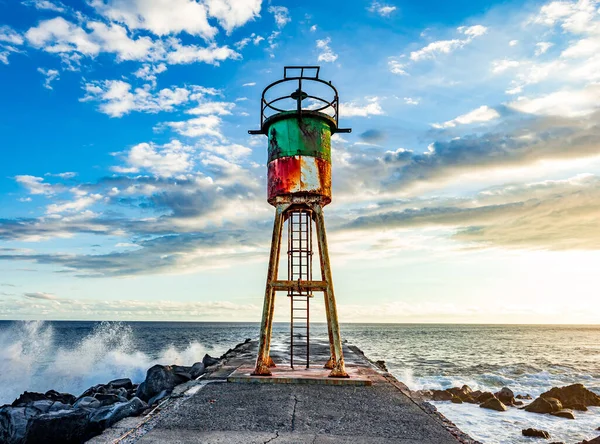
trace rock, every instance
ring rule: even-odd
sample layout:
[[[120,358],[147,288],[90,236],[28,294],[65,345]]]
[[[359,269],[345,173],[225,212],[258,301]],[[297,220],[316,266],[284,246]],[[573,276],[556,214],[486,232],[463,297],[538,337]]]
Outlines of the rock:
[[[559,388],[555,387],[539,396],[546,398],[555,398],[559,400],[565,408],[572,408],[576,405],[593,406],[600,406],[600,396],[587,389],[581,384],[574,384]]]
[[[203,359],[202,358],[202,363],[203,363],[205,367],[209,367],[218,363],[220,361],[217,359],[212,357],[207,354],[206,353]]]
[[[28,421],[32,418],[40,414],[40,411],[36,408],[24,406],[20,407],[12,407],[7,405],[7,406],[0,407],[0,442],[4,444],[21,444],[25,442]]]
[[[136,392],[136,396],[142,400],[147,401],[164,390],[172,391],[176,384],[176,378],[172,371],[172,368],[168,366],[156,365],[148,369],[145,381],[139,386]]]
[[[81,398],[75,402],[74,406],[75,408],[90,409],[94,409],[98,408],[102,406],[102,403],[97,399],[93,397],[88,396]]]
[[[494,397],[489,399],[480,405],[481,408],[483,408],[495,410],[500,411],[506,411],[507,407],[498,399]]]
[[[116,390],[116,394],[120,397],[125,399],[129,399],[129,397],[128,390],[122,387]]]
[[[528,394],[524,395],[519,394],[514,398],[519,399],[530,400],[532,399],[531,395]]]
[[[523,409],[529,412],[545,414],[548,413],[556,412],[562,409],[560,401],[554,398],[549,398],[539,397],[530,404]]]
[[[585,440],[581,442],[577,443],[578,444],[600,444],[600,436],[590,440]]]
[[[99,393],[97,393],[92,397],[98,400],[101,404],[101,406],[105,406],[113,404],[120,401],[119,396],[115,394]]]
[[[474,403],[478,402],[472,397],[473,391],[468,385],[464,385],[460,388],[456,387],[448,389],[446,391],[459,399],[464,402]]]
[[[88,428],[89,414],[87,411],[79,409],[72,409],[42,414],[30,419],[27,430],[26,439],[27,444],[54,442],[64,444],[78,444],[84,442],[88,437]],[[51,436],[51,441],[48,440]]]
[[[496,397],[490,392],[484,392],[477,398],[477,402],[482,403],[483,403],[491,399]]]
[[[382,370],[386,372],[388,372],[388,370],[384,360],[377,360],[376,362],[375,360],[375,365]]]
[[[588,411],[588,409],[585,405],[581,404],[574,404],[569,407],[573,410],[582,411]]]
[[[513,405],[515,400],[514,395],[514,393],[507,387],[503,387],[499,392],[495,393],[496,398],[497,398],[503,403],[506,405]]]
[[[90,425],[91,429],[94,433],[98,433],[106,428],[111,426],[122,419],[131,416],[136,416],[149,406],[136,396],[129,401],[125,403],[118,403],[100,408],[91,414],[90,419]]]
[[[168,396],[169,396],[170,392],[166,391],[168,390],[163,390],[148,401],[148,406],[151,406]]]
[[[550,434],[546,431],[537,429],[529,428],[527,429],[523,429],[522,432],[523,436],[532,437],[538,437],[546,439],[550,439]]]
[[[524,405],[524,402],[520,400],[515,400],[513,403],[514,406],[520,406]]]
[[[51,400],[60,402],[64,404],[74,404],[76,398],[74,395],[67,393],[60,393],[54,390],[50,390],[45,393],[46,398]]]
[[[127,390],[132,389],[133,387],[132,381],[128,378],[122,378],[120,379],[116,379],[109,382],[108,385],[116,389],[123,388]]]
[[[176,380],[176,385],[186,382],[192,379],[191,372],[191,367],[187,367],[183,366],[173,365],[171,367]]]
[[[452,400],[453,396],[452,394],[445,390],[432,390],[432,398],[430,398],[434,401],[448,401]]]
[[[194,363],[192,367],[190,372],[193,380],[197,378],[205,372],[205,367],[203,363],[201,362],[196,362],[198,363]]]
[[[453,396],[451,400],[452,403],[458,404],[462,404],[463,402],[459,397],[455,396]]]
[[[568,409],[562,409],[556,412],[552,412],[551,415],[563,418],[571,419],[575,419],[575,417],[572,410]]]
[[[20,395],[17,399],[15,399],[11,405],[15,407],[28,405],[35,401],[43,400],[47,400],[45,394],[34,392],[29,392],[25,391],[24,393]]]

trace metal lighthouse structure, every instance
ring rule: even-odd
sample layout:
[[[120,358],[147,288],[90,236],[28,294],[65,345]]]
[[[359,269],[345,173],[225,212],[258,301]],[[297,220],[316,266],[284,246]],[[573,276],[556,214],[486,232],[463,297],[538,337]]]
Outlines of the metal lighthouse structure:
[[[254,375],[269,376],[275,364],[270,356],[270,348],[276,291],[286,291],[291,305],[291,367],[294,368],[294,358],[305,354],[307,369],[310,364],[310,301],[315,291],[323,292],[324,296],[331,356],[324,367],[331,370],[329,377],[348,377],[345,368],[322,208],[331,202],[331,135],[340,132],[348,132],[352,130],[339,128],[339,99],[337,90],[331,83],[320,79],[318,66],[289,66],[284,68],[284,77],[268,85],[263,91],[261,101],[261,126],[259,130],[250,130],[249,134],[262,134],[268,136],[268,203],[276,207],[262,318],[259,348]],[[287,279],[279,280],[278,273],[283,228],[287,222],[288,265]],[[321,279],[313,280],[313,224],[316,229]]]

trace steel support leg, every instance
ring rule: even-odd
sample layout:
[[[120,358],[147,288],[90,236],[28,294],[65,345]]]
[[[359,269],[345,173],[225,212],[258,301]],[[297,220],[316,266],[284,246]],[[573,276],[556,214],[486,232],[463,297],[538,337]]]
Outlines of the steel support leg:
[[[332,368],[329,377],[349,377],[345,370],[339,325],[335,300],[332,276],[329,259],[324,219],[322,209],[320,205],[313,205],[319,248],[320,261],[323,280],[328,284],[324,293],[329,336],[330,340],[331,358],[326,367]]]
[[[281,236],[284,219],[284,213],[289,205],[282,204],[277,206],[276,211],[272,239],[265,294],[259,344],[259,348],[254,375],[267,376],[271,375],[270,367],[276,366],[270,356],[270,347],[275,299],[275,292],[272,286],[272,282],[277,280],[278,274]]]

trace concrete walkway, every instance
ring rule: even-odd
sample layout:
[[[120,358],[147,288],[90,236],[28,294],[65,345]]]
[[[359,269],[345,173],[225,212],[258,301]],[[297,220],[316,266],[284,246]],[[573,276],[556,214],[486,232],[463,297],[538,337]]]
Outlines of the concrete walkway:
[[[345,347],[344,352],[347,365],[351,372],[369,380],[371,385],[338,385],[311,383],[256,383],[238,377],[253,365],[257,346],[251,341],[235,353],[194,388],[196,392],[171,408],[167,407],[154,418],[120,441],[113,432],[111,442],[168,443],[345,443],[376,444],[391,443],[414,444],[451,444],[472,442],[439,415],[407,396],[405,387],[386,372],[373,365],[358,349]],[[311,342],[315,370],[319,371],[327,356],[327,344],[322,342],[313,346]],[[285,368],[286,351],[284,346],[271,354],[282,372]],[[238,382],[226,382],[237,369]],[[93,442],[107,442],[110,432],[102,440],[98,439]]]

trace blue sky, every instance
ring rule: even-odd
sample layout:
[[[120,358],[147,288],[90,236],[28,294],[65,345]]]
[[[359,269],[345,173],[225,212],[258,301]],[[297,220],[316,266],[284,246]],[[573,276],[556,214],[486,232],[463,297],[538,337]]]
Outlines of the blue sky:
[[[341,95],[341,126],[354,128],[352,133],[333,137],[333,203],[325,209],[341,322],[596,323],[600,312],[597,269],[599,199],[600,5],[594,1],[514,2],[262,2],[258,0],[92,0],[77,2],[0,0],[0,180],[0,319],[134,319],[259,321],[274,210],[265,202],[266,140],[246,133],[258,127],[261,88],[281,77],[285,65],[321,65],[321,77],[333,81]],[[278,319],[287,320],[287,299],[278,298]],[[324,310],[316,297],[316,321]]]

